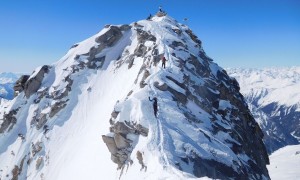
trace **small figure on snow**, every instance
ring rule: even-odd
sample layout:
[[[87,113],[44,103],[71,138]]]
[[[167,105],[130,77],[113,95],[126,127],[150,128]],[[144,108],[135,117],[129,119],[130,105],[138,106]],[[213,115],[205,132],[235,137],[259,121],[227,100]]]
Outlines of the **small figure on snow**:
[[[165,56],[162,55],[161,58],[162,62],[162,66],[165,70],[165,65],[167,60],[166,60]]]
[[[152,14],[150,14],[147,18],[147,20],[151,20],[152,16]]]
[[[159,6],[159,12],[164,12],[162,10],[162,6]]]
[[[149,101],[151,101],[152,102],[153,100],[153,104],[154,114],[157,119],[157,112],[158,108],[157,103],[157,98],[155,97],[151,100],[149,96]]]

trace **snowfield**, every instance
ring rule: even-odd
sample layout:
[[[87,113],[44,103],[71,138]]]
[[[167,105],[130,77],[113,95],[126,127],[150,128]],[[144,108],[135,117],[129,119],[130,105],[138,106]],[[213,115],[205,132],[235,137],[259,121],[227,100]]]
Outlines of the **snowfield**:
[[[299,180],[300,178],[300,170],[299,172],[300,166],[300,145],[295,145],[291,146],[287,146],[276,151],[272,154],[270,156],[270,165],[268,165],[268,169],[272,180],[281,180],[285,179],[292,180]]]

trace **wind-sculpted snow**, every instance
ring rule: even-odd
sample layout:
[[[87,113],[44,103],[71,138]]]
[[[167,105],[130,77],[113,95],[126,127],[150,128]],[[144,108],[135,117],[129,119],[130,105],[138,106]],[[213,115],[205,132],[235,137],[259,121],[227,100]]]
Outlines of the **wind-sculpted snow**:
[[[127,25],[108,25],[96,35],[72,46],[68,53],[60,60],[41,72],[41,68],[36,69],[14,100],[1,107],[0,119],[2,119],[0,139],[0,179],[97,179],[105,177],[105,179],[191,179],[202,177],[225,179],[235,178],[244,179],[270,179],[266,167],[269,161],[262,139],[263,134],[252,116],[239,90],[238,83],[233,79],[229,78],[225,71],[207,57],[201,46],[201,42],[188,27],[167,16],[159,17],[155,16],[150,20],[143,20]],[[155,118],[153,101],[149,101],[149,99],[157,98],[158,113]],[[163,54],[167,58],[166,67],[162,69],[160,59]]]
[[[227,69],[229,75],[237,79],[239,82],[241,88],[241,92],[245,97],[252,113],[264,132],[264,141],[269,153],[271,153],[276,150],[287,145],[299,144],[300,136],[300,94],[300,67],[292,67],[290,68],[269,68],[258,70],[260,69]]]

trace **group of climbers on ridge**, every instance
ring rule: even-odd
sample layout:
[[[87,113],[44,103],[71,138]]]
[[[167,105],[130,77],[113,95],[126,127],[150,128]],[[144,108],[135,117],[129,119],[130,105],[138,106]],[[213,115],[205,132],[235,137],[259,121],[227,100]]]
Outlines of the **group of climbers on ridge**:
[[[152,100],[150,97],[148,97],[151,102],[153,101],[153,108],[155,117],[157,118],[158,106],[157,102],[157,98],[155,96]],[[167,59],[166,59],[164,55],[161,55],[162,67],[163,68],[165,69]],[[158,16],[162,16],[166,15],[166,12],[162,10],[162,6],[159,6],[159,10],[157,14]],[[151,20],[152,18],[152,14],[150,14],[147,18],[147,20]]]

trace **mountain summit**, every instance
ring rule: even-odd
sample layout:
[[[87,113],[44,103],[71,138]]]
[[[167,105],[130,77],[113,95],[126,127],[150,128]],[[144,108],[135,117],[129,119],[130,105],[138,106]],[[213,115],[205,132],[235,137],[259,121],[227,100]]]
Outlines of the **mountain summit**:
[[[222,179],[270,179],[266,166],[269,162],[265,147],[262,141],[263,133],[251,114],[243,97],[239,92],[239,86],[236,80],[229,77],[225,71],[212,61],[204,52],[200,41],[187,26],[181,24],[164,13],[147,20],[143,20],[127,25],[107,25],[100,32],[84,41],[75,44],[63,58],[56,63],[37,68],[30,77],[25,77],[16,84],[17,95],[5,108],[1,109],[0,119],[3,119],[0,128],[0,179],[98,179],[102,177],[106,179],[188,179],[203,177]],[[161,67],[161,56],[166,58],[166,68]]]

